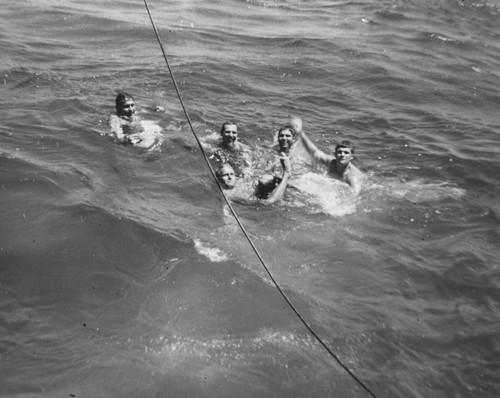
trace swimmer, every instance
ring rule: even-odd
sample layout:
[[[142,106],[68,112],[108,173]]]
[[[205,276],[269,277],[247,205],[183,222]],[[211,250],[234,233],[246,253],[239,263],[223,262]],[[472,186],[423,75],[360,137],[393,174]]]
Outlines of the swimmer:
[[[336,146],[334,155],[329,155],[318,149],[315,145],[304,132],[302,128],[302,122],[300,118],[293,118],[291,123],[299,134],[303,144],[306,150],[315,161],[326,168],[329,176],[347,183],[353,190],[356,194],[360,191],[363,179],[363,173],[351,162],[354,157],[354,147],[353,143],[347,140],[342,141]]]
[[[213,155],[210,157],[215,158],[223,163],[229,162],[228,157],[235,157],[230,155],[238,153],[241,154],[250,152],[250,148],[244,144],[239,141],[238,130],[236,123],[229,121],[227,121],[222,124],[220,131],[221,138],[216,146],[220,149],[214,151]]]
[[[229,121],[227,121],[222,124],[220,131],[220,139],[217,145],[217,149],[214,149],[210,157],[210,158],[222,163],[230,163],[234,165],[239,176],[249,173],[251,162],[251,152],[250,147],[239,141],[238,130],[236,123]]]
[[[237,180],[235,172],[233,168],[229,163],[225,163],[218,168],[216,172],[216,175],[223,189],[234,189]]]
[[[244,144],[239,141],[238,132],[238,128],[236,124],[230,121],[227,121],[222,124],[220,132],[221,140],[218,146],[223,149],[231,151],[237,151],[248,150],[249,148]]]
[[[252,201],[252,197],[258,199],[260,204],[269,205],[278,201],[283,197],[290,175],[290,165],[288,157],[284,156],[281,160],[283,170],[281,178],[267,175],[260,178],[257,184],[255,191],[251,194],[243,192],[245,188],[238,189],[240,184],[234,170],[230,164],[226,163],[219,167],[216,173],[217,178],[220,182],[223,189],[228,191],[231,200],[247,203]]]
[[[110,125],[112,132],[120,143],[130,144],[134,144],[140,141],[140,140],[137,134],[143,130],[140,124],[140,119],[135,115],[136,111],[135,102],[133,96],[125,92],[120,92],[115,99],[115,103],[116,115],[111,115],[110,120]]]
[[[132,95],[125,92],[120,92],[117,96],[115,100],[115,107],[117,115],[121,118],[127,121],[132,121],[134,115],[136,111],[135,105],[135,101]]]
[[[292,155],[296,147],[297,139],[297,132],[294,128],[292,124],[286,124],[280,128],[277,134],[277,142],[272,148],[280,154],[285,154],[289,156]]]
[[[143,121],[136,114],[136,107],[134,98],[131,94],[124,92],[120,92],[115,99],[115,104],[116,114],[110,115],[110,125],[112,134],[116,137],[117,141],[124,144],[131,144],[151,150],[160,147],[164,139],[160,131],[160,127],[153,122],[149,121]]]
[[[288,171],[292,173],[290,162],[293,158],[293,165],[295,169],[297,169],[298,164],[303,160],[302,155],[297,150],[301,141],[298,140],[298,132],[293,125],[290,123],[282,126],[277,133],[275,142],[271,147],[272,155],[259,158],[258,161],[266,163],[260,168],[264,168],[269,174],[268,178],[272,178],[273,174],[277,178],[283,166],[278,164],[275,159],[278,159],[282,162],[282,158],[286,158],[289,166]]]

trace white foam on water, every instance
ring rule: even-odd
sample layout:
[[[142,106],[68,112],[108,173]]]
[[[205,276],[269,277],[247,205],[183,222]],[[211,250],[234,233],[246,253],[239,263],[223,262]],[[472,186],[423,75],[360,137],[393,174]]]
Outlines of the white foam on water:
[[[291,184],[301,192],[310,195],[311,204],[319,206],[321,212],[334,216],[342,216],[355,213],[357,200],[354,194],[348,185],[343,182],[336,180],[324,175],[309,172],[293,179]]]
[[[197,239],[195,239],[194,244],[196,251],[201,255],[207,257],[210,261],[215,262],[220,262],[228,260],[228,255],[219,248],[211,247],[208,244]]]
[[[382,183],[383,184],[382,188],[390,197],[407,200],[415,203],[440,201],[446,199],[460,200],[465,194],[466,190],[458,187],[454,184],[447,182],[427,182],[421,179],[416,179],[409,181],[399,181],[389,180]],[[379,186],[378,184],[371,187]]]
[[[138,134],[141,139],[141,141],[134,145],[138,147],[145,148],[152,150],[159,149],[160,145],[164,141],[164,137],[161,132],[161,128],[157,122],[149,120],[141,120],[141,124],[144,130],[144,131]]]

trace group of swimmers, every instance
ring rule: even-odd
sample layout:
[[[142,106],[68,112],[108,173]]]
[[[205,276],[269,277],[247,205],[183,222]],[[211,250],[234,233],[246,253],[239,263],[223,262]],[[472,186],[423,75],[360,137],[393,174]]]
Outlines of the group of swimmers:
[[[354,155],[354,145],[348,140],[341,141],[336,147],[333,155],[329,155],[319,149],[303,131],[301,118],[293,117],[288,124],[281,127],[277,134],[277,142],[272,148],[273,154],[278,156],[281,167],[281,175],[275,170],[270,174],[266,174],[259,177],[254,192],[247,196],[256,198],[261,204],[272,204],[281,199],[289,182],[291,171],[291,159],[299,140],[314,161],[325,168],[329,176],[348,184],[356,194],[360,191],[363,180],[363,174],[352,162]],[[228,192],[238,191],[237,187],[242,179],[235,171],[234,164],[249,159],[253,149],[239,141],[237,125],[233,122],[228,121],[223,123],[220,132],[220,139],[211,157],[220,163],[215,172],[222,188]],[[116,114],[111,116],[110,121],[112,133],[118,142],[148,148],[162,143],[164,137],[159,131],[155,134],[144,134],[140,121],[135,115],[136,111],[134,98],[130,94],[122,92],[116,96]],[[154,110],[164,110],[160,106]]]

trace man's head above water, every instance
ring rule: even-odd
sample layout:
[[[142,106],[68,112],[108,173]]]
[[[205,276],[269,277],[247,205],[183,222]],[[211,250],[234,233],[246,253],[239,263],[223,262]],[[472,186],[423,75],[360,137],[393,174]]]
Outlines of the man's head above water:
[[[120,92],[117,96],[115,101],[116,103],[116,111],[118,116],[126,119],[130,119],[134,115],[136,111],[135,106],[135,102],[133,96],[125,92]]]

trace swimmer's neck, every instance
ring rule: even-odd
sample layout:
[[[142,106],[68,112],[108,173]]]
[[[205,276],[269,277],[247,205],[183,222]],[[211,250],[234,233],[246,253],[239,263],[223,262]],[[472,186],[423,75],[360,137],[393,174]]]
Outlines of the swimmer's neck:
[[[133,122],[139,119],[138,118],[136,115],[133,115],[129,116],[121,114],[117,114],[118,118],[119,118],[125,121],[129,122]]]
[[[234,141],[229,143],[225,143],[223,140],[220,146],[221,146],[221,148],[232,151],[238,150],[240,149],[240,145],[238,141]]]
[[[290,146],[286,147],[287,148],[278,147],[278,152],[289,156],[295,152],[295,150],[297,142],[295,141],[293,142],[292,142]]]

